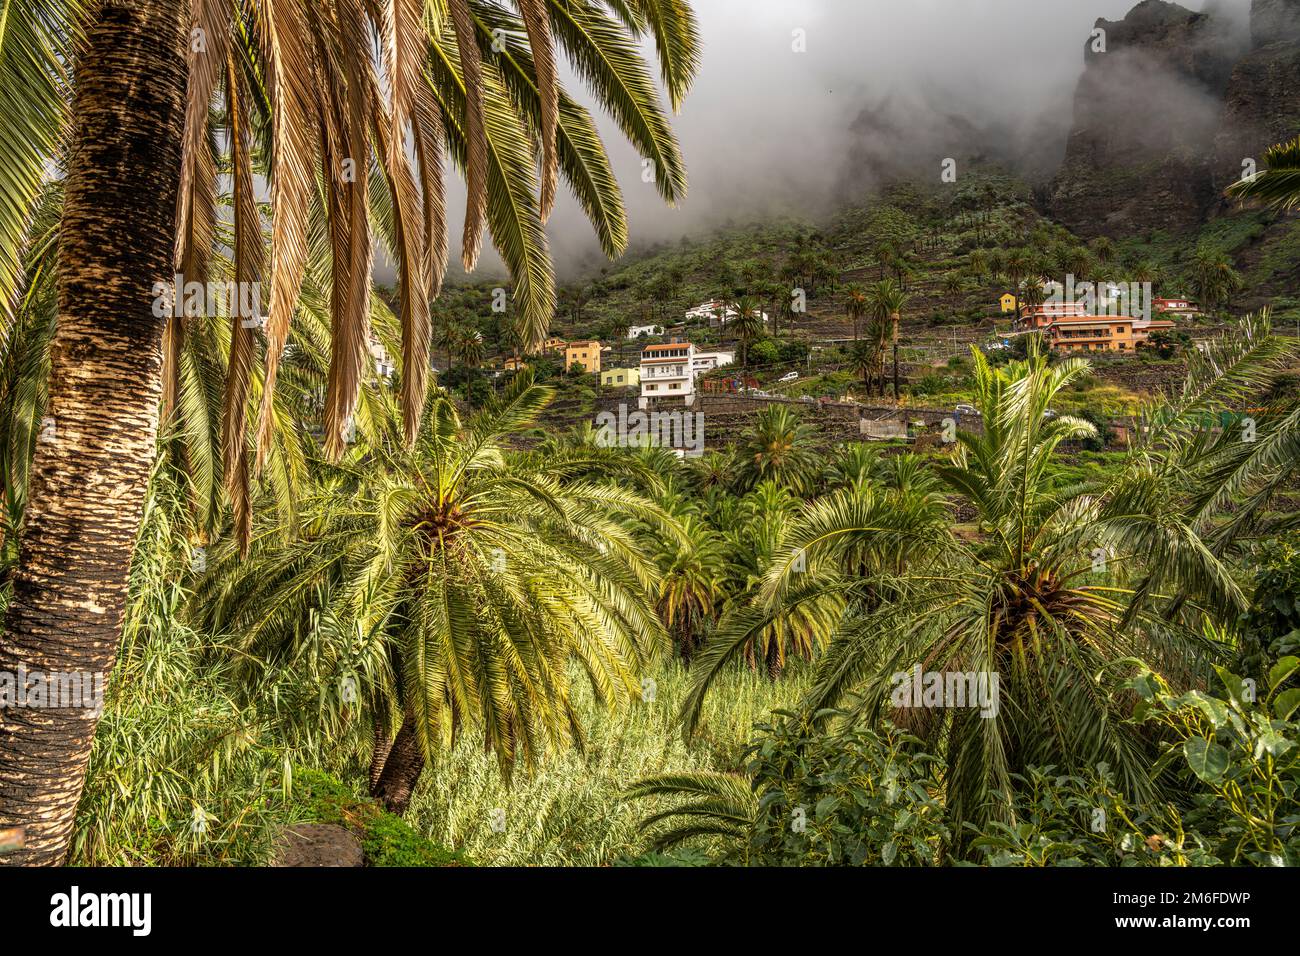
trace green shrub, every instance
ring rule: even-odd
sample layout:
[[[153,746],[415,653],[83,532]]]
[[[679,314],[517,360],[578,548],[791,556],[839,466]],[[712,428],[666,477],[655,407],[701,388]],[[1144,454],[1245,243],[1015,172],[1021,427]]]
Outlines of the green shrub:
[[[759,801],[748,849],[749,865],[854,865],[921,866],[936,864],[948,835],[931,756],[921,752],[918,740],[886,726],[881,732],[857,729],[830,735],[787,713],[781,712],[787,719],[757,727],[764,736],[751,748],[748,766]]]

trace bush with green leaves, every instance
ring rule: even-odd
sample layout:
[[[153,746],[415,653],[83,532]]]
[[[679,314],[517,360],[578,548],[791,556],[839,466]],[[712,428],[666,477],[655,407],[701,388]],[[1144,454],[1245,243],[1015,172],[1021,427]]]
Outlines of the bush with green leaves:
[[[990,821],[971,843],[970,862],[994,866],[1209,866],[1219,862],[1207,849],[1204,837],[1187,832],[1176,809],[1171,805],[1156,807],[1134,807],[1119,792],[1110,769],[1103,763],[1085,775],[1057,775],[1053,768],[1032,768],[1027,775],[1016,775],[1017,792],[1007,800],[1014,810],[1013,822]]]
[[[708,837],[717,851],[716,862],[755,866],[936,865],[948,836],[932,757],[921,751],[917,739],[887,727],[878,732],[850,727],[828,735],[790,711],[776,710],[773,722],[755,725],[760,735],[747,752],[746,775],[707,773],[664,774],[638,781],[628,793],[628,799],[671,798],[669,806],[644,819],[640,827],[651,835],[648,852],[672,858]]]
[[[749,838],[748,859],[751,865],[852,865],[929,866],[939,862],[941,850],[948,837],[934,758],[921,750],[920,741],[887,725],[878,732],[856,728],[829,735],[789,712],[777,712],[777,721],[757,728],[764,736],[751,748],[747,767],[759,796],[756,815]]]
[[[1141,699],[1134,719],[1150,721],[1172,732],[1173,739],[1153,769],[1194,776],[1201,786],[1193,794],[1194,807],[1187,815],[1188,824],[1215,839],[1215,855],[1230,865],[1300,865],[1300,745],[1300,723],[1293,719],[1300,708],[1300,691],[1291,680],[1300,672],[1300,657],[1286,655],[1269,668],[1266,691],[1220,667],[1215,667],[1225,692],[1221,697],[1197,689],[1173,695],[1162,677],[1144,669],[1128,683]]]

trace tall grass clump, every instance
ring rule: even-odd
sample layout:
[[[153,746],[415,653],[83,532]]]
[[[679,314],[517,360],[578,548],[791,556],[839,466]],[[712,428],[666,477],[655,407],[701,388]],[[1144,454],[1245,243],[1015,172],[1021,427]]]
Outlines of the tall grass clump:
[[[631,805],[621,799],[630,785],[642,777],[673,770],[739,772],[754,725],[768,719],[773,708],[791,706],[809,688],[805,669],[793,664],[778,683],[742,665],[728,669],[707,701],[698,736],[687,746],[675,719],[688,687],[688,671],[674,660],[652,674],[654,700],[640,703],[618,715],[601,708],[584,689],[578,704],[580,721],[588,730],[585,755],[573,750],[549,756],[531,776],[516,773],[512,781],[503,779],[494,756],[467,739],[431,766],[416,793],[406,819],[431,840],[464,852],[482,865],[599,866],[641,853],[644,839],[636,828],[646,804]]]

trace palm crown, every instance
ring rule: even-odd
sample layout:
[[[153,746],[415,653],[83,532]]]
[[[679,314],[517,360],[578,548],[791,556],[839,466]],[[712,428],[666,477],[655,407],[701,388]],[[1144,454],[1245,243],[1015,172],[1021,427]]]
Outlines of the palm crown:
[[[465,731],[480,734],[508,772],[520,756],[531,765],[546,748],[582,741],[569,696],[575,672],[587,677],[598,699],[618,707],[639,696],[640,671],[665,645],[665,633],[655,613],[656,569],[643,558],[631,529],[634,518],[667,534],[681,533],[647,499],[593,476],[605,450],[522,456],[506,454],[501,441],[531,424],[552,395],[524,375],[488,410],[462,424],[449,401],[436,395],[413,448],[405,450],[395,414],[381,450],[354,453],[337,474],[322,481],[304,506],[304,527],[287,545],[275,527],[256,537],[250,558],[241,560],[233,543],[218,550],[194,597],[197,611],[254,673],[246,684],[256,689],[261,668],[282,685],[285,673],[303,672],[304,699],[280,702],[291,713],[350,674],[359,682],[362,701],[384,726],[400,723],[429,758]]]

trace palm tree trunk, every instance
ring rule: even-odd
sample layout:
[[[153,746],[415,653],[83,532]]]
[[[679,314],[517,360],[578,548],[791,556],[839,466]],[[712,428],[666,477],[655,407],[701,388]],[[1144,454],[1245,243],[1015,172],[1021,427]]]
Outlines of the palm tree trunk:
[[[893,376],[893,395],[896,405],[899,399],[899,374],[898,359],[899,329],[900,317],[898,313],[894,313],[892,317],[893,332],[892,341]]]
[[[407,811],[416,785],[425,765],[425,758],[417,737],[414,719],[408,715],[404,720],[392,745],[378,780],[371,790],[371,795],[379,799],[388,811],[400,816]]]
[[[772,641],[767,648],[766,657],[767,670],[769,679],[773,681],[779,680],[783,672],[784,666],[784,662],[781,657],[776,641]]]
[[[374,792],[378,785],[386,762],[393,745],[393,740],[389,735],[386,724],[377,718],[374,724],[372,755],[369,767],[368,780],[370,791]]]
[[[63,214],[57,332],[53,343],[48,413],[56,425],[52,439],[39,443],[32,466],[31,491],[4,637],[0,639],[0,672],[107,673],[115,663],[131,559],[154,455],[161,383],[161,342],[165,319],[153,315],[154,282],[171,283],[186,83],[185,18],[190,6],[177,0],[116,0],[94,7],[76,69],[73,140]],[[98,715],[84,706],[62,709],[9,708],[0,711],[0,824],[26,827],[26,848],[5,858],[5,863],[59,865],[67,854]]]

